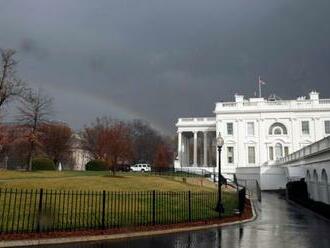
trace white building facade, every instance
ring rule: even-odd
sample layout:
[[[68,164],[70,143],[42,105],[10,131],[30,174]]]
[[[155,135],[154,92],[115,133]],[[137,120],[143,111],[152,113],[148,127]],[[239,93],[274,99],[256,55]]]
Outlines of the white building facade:
[[[308,99],[304,97],[300,97],[295,100],[269,100],[262,98],[256,98],[244,99],[244,96],[235,95],[235,102],[217,102],[214,111],[215,117],[209,118],[179,118],[177,123],[178,141],[178,158],[175,164],[175,168],[202,168],[211,171],[217,166],[216,138],[220,132],[225,141],[221,155],[222,170],[224,174],[231,174],[235,173],[237,167],[251,167],[269,164],[276,160],[302,148],[329,135],[330,135],[330,99],[320,99],[318,92],[310,92]]]

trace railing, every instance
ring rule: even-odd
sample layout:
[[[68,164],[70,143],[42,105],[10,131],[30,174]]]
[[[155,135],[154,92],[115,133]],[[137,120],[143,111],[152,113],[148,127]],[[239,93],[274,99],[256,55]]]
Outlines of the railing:
[[[319,102],[321,104],[330,104],[330,99],[320,99]]]
[[[309,156],[316,153],[321,152],[324,150],[330,149],[330,136],[328,136],[316,142],[304,147],[301,149],[286,156],[279,159],[275,161],[275,165],[280,165],[292,161],[304,158],[304,157]]]
[[[268,107],[281,106],[285,106],[289,108],[299,108],[308,107],[308,108],[312,107],[315,103],[318,104],[324,105],[329,104],[330,106],[330,99],[320,99],[315,101],[310,99],[306,100],[281,100],[271,101],[264,99],[266,100],[260,101],[255,101],[257,102],[246,100],[242,102],[220,102],[216,104],[216,108],[234,108],[243,106],[246,107],[257,107],[255,106],[261,107],[265,107],[270,106]]]
[[[223,103],[219,103],[222,104],[223,107],[233,107],[237,106],[237,103],[235,102],[227,102]]]
[[[258,104],[258,102],[243,102],[243,106],[257,106]]]
[[[258,199],[256,200],[261,201],[261,197],[262,197],[261,193],[261,189],[259,184],[257,180],[253,179],[238,179],[237,181],[239,185],[245,186],[243,187],[246,188],[247,192],[250,198]]]
[[[196,167],[188,168],[190,167],[180,168],[172,168],[156,167],[152,167],[152,168],[151,172],[147,172],[147,174],[149,174],[161,176],[168,176],[187,177],[211,177],[212,173],[208,170],[201,168]]]
[[[179,118],[179,122],[214,122],[216,119],[212,117],[200,117],[196,118]]]
[[[41,189],[36,190],[10,189],[0,189],[0,234],[9,233],[43,232],[60,231],[68,231],[94,229],[105,229],[168,224],[214,219],[219,218],[219,213],[214,210],[217,202],[217,192],[160,192],[156,191],[140,192],[72,191]],[[223,200],[225,211],[224,216],[232,215],[240,204],[235,196],[235,193],[227,192],[223,192]]]

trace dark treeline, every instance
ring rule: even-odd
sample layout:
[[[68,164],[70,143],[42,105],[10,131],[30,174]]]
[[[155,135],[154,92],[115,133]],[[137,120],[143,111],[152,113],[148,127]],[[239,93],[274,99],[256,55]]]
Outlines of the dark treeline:
[[[161,136],[159,132],[152,128],[148,123],[141,120],[125,121],[116,120],[105,117],[98,118],[81,132],[82,142],[84,150],[88,151],[92,158],[93,159],[99,159],[105,161],[111,170],[115,171],[117,166],[121,164],[132,164],[140,162],[153,164],[154,166],[161,167],[169,167],[173,162],[173,144],[170,138]]]

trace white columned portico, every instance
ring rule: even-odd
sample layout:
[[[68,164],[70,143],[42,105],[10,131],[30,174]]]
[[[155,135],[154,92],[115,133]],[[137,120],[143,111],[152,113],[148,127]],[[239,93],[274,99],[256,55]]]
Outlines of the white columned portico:
[[[178,127],[177,134],[178,135],[177,140],[178,144],[177,157],[179,161],[175,163],[176,168],[193,167],[197,169],[210,167],[210,165],[214,165],[215,155],[215,151],[210,147],[213,147],[213,141],[215,134],[216,129],[215,122],[215,118],[204,117],[206,118],[183,118],[178,120],[177,127]]]
[[[197,167],[197,141],[198,133],[199,132],[195,131],[193,133],[193,142],[194,140],[193,147],[193,166],[196,167]]]
[[[207,154],[207,134],[208,134],[205,130],[203,133],[204,137],[203,144],[204,155],[203,157],[204,159],[203,164],[206,168],[208,163],[206,162],[208,161]]]

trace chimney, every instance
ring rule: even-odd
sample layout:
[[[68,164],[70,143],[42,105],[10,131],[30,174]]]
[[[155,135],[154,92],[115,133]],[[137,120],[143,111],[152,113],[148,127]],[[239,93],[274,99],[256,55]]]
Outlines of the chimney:
[[[244,95],[241,95],[235,94],[235,102],[238,103],[243,103],[244,99]]]
[[[311,91],[309,94],[310,100],[314,102],[318,102],[319,100],[319,93],[315,91]]]

